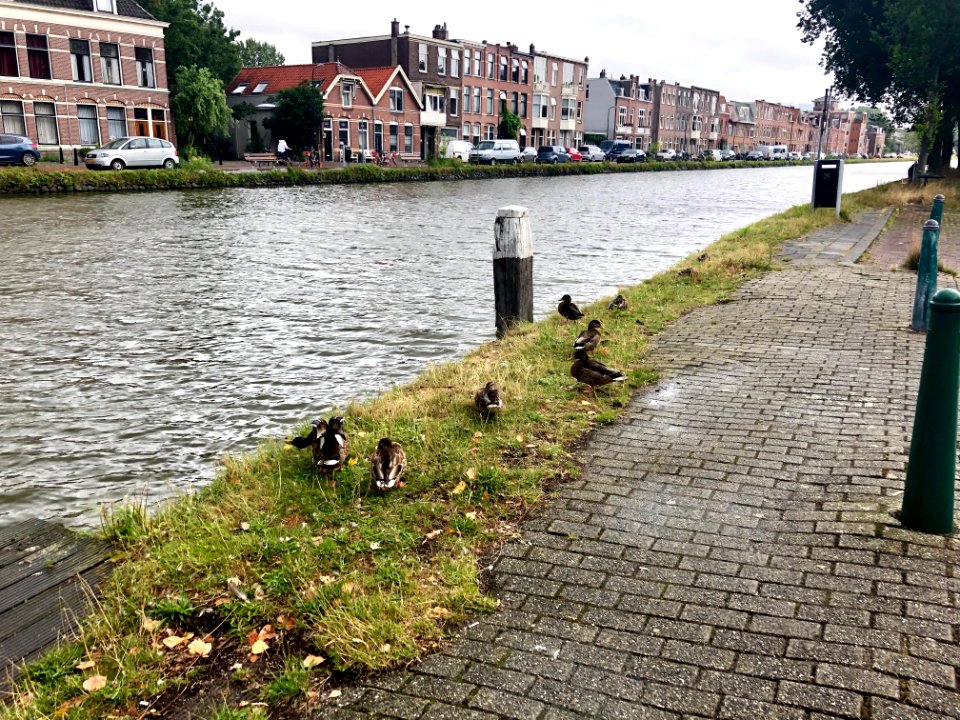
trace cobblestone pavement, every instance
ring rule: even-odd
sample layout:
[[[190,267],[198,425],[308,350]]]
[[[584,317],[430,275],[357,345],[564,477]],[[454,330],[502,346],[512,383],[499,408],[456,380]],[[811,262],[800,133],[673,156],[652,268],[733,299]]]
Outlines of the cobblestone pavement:
[[[871,246],[861,261],[865,264],[889,270],[900,269],[915,243],[919,243],[922,237],[922,225],[929,217],[930,208],[926,207],[908,207],[899,212],[883,233]],[[960,235],[955,226],[960,215],[948,208],[945,214],[938,250],[938,257],[942,265],[960,272]],[[951,287],[956,285],[956,280],[942,275],[940,279],[948,282]]]
[[[337,706],[326,705],[316,717],[335,719],[374,717],[428,720],[516,718],[524,720],[721,718],[727,720],[856,718],[878,720],[960,719],[958,617],[960,540],[904,531],[890,512],[899,507],[924,338],[908,331],[915,277],[870,267],[820,263],[835,252],[836,232],[832,230],[791,249],[792,266],[746,285],[733,302],[700,309],[677,322],[657,340],[652,361],[663,370],[662,381],[637,395],[622,420],[598,430],[587,445],[583,478],[557,488],[554,501],[523,527],[522,539],[506,544],[492,576],[504,609],[464,630],[446,649],[403,672],[387,674],[343,691]],[[845,228],[851,248],[880,220],[875,216]]]

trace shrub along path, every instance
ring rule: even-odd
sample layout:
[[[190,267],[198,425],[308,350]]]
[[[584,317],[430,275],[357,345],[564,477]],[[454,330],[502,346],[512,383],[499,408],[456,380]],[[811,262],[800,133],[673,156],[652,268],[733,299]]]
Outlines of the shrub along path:
[[[732,302],[697,309],[657,337],[650,360],[663,373],[659,383],[637,394],[623,418],[596,431],[585,449],[582,478],[557,488],[554,502],[522,527],[522,536],[504,546],[491,576],[503,609],[468,628],[447,648],[405,671],[383,675],[325,700],[313,716],[334,719],[381,717],[438,720],[605,718],[870,718],[878,720],[960,717],[958,630],[960,540],[904,531],[890,513],[899,508],[924,338],[908,331],[915,279],[913,274],[835,263],[836,227],[784,248],[790,267],[746,284]],[[879,216],[875,212],[843,228],[850,249],[875,226]]]

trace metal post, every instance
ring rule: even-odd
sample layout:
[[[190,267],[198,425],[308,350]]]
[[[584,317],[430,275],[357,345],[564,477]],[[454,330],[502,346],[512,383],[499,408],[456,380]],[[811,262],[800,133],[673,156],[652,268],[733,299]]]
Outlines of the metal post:
[[[958,385],[960,380],[960,293],[949,287],[939,291],[931,302],[930,330],[927,337],[919,389],[903,500],[900,517],[903,526],[922,532],[947,535],[953,531],[954,492],[957,446]]]
[[[527,208],[516,206],[507,206],[499,209],[494,228],[495,242],[493,256],[496,326],[497,336],[502,337],[511,326],[524,321],[533,322],[533,253],[531,228]]]
[[[918,332],[924,332],[928,329],[930,301],[937,289],[938,251],[939,224],[934,220],[927,220],[923,227],[923,236],[917,272],[917,280],[911,329]]]
[[[942,219],[945,202],[945,195],[939,194],[935,196],[931,210],[930,219],[935,220],[938,224],[942,224]]]

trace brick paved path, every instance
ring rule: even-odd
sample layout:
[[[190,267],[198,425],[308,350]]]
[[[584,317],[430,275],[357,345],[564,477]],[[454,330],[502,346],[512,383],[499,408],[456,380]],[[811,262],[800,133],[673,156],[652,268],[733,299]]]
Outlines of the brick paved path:
[[[651,359],[664,370],[661,383],[637,395],[622,420],[598,431],[588,445],[582,481],[563,485],[541,516],[525,523],[521,540],[507,544],[493,574],[503,610],[469,627],[444,650],[403,672],[388,674],[344,691],[339,708],[328,704],[317,717],[354,719],[368,716],[427,720],[517,718],[522,720],[708,718],[756,720],[844,718],[913,720],[960,717],[958,622],[960,541],[904,531],[890,514],[899,504],[924,338],[908,332],[915,276],[867,267],[821,263],[835,253],[836,231],[829,231],[819,247],[808,239],[787,271],[770,274],[744,287],[736,302],[705,308],[683,318],[660,337]],[[850,248],[880,220],[875,215],[847,229]]]

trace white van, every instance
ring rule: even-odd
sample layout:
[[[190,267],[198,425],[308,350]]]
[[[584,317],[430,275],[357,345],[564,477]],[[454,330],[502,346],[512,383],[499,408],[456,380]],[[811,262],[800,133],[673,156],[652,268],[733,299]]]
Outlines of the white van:
[[[474,148],[471,142],[463,140],[448,140],[442,157],[450,159],[455,158],[463,162],[469,162],[471,153]]]
[[[509,139],[499,139],[495,140],[482,140],[470,154],[470,163],[489,164],[494,165],[499,162],[518,164],[520,160],[520,149],[517,141]]]
[[[757,150],[761,152],[765,160],[787,160],[788,152],[788,147],[785,145],[758,145]]]

